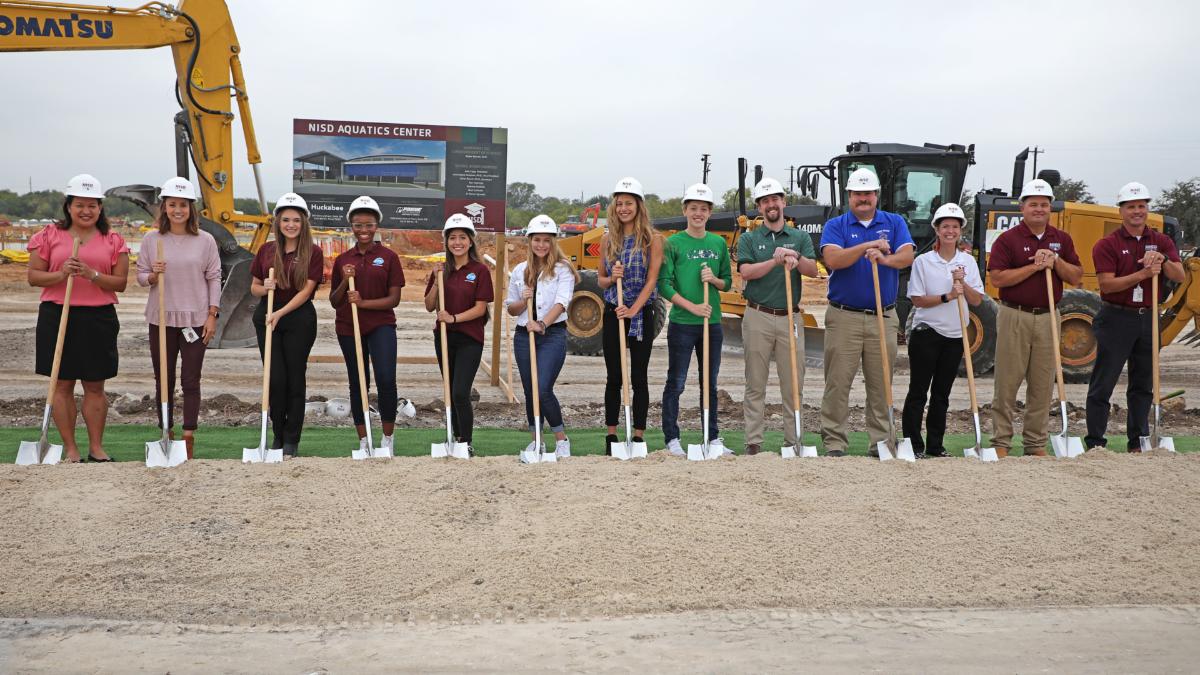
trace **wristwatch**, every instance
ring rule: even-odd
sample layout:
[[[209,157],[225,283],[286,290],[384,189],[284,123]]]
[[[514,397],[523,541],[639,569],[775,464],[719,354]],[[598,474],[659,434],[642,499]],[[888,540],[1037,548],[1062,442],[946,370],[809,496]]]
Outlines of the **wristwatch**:
[[[947,294],[941,294],[940,298],[942,303],[944,304],[949,302],[949,298],[948,298]]]
[[[100,275],[99,271],[94,269],[93,270],[93,274],[91,278],[93,282],[97,280]]]

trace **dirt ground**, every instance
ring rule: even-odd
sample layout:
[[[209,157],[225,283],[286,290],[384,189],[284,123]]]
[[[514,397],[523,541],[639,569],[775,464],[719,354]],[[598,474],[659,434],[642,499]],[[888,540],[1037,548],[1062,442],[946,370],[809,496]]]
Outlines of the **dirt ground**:
[[[45,379],[33,373],[34,345],[38,292],[26,285],[24,265],[0,265],[0,314],[6,319],[0,326],[0,426],[39,425],[45,397]],[[118,341],[122,359],[119,376],[107,382],[113,422],[154,423],[156,401],[144,316],[146,291],[132,282],[117,309],[123,327]],[[202,423],[233,425],[258,423],[261,375],[257,349],[210,350],[204,363]],[[603,425],[602,387],[607,377],[602,357],[568,356],[556,388],[568,427],[592,427]],[[420,300],[430,265],[417,260],[405,260],[409,283],[398,311],[398,353],[402,356],[431,357],[433,353],[432,321]],[[316,302],[319,326],[314,355],[333,358],[335,362],[310,363],[308,370],[309,400],[348,397],[347,379],[334,332],[334,313],[327,301],[327,289],[322,289]],[[443,424],[440,372],[435,364],[405,364],[398,373],[400,396],[412,400],[418,409],[418,417],[404,424],[433,428]],[[481,367],[476,382],[476,423],[481,426],[508,426],[522,414],[520,379],[512,365],[516,402],[511,404],[503,390],[489,384],[489,374]],[[740,353],[726,352],[719,377],[719,414],[725,426],[740,426],[744,381]],[[1163,351],[1163,390],[1186,389],[1200,379],[1200,350],[1173,344]],[[660,396],[667,368],[665,330],[656,342],[649,370],[652,403],[648,421],[653,428],[660,424]],[[1165,422],[1177,436],[1200,433],[1200,411],[1184,398],[1168,401]],[[949,431],[966,433],[972,430],[967,383],[961,378],[952,392]],[[812,431],[819,428],[818,412],[824,386],[820,373],[810,370],[804,378],[805,426]],[[786,424],[776,376],[773,372],[767,389],[768,423]],[[825,308],[823,282],[807,283],[805,308],[822,322]],[[1082,424],[1086,384],[1066,385],[1071,420]],[[899,410],[909,382],[907,357],[901,347],[893,384]],[[865,387],[852,388],[850,429],[864,429]],[[990,429],[991,376],[976,380],[986,434]],[[1119,388],[1109,432],[1122,433],[1124,425],[1122,384]],[[690,391],[683,399],[683,419],[698,419],[699,394]],[[311,413],[305,420],[308,425],[337,425],[346,423]],[[500,365],[502,379],[508,371],[506,340]],[[490,354],[490,330],[484,358]]]

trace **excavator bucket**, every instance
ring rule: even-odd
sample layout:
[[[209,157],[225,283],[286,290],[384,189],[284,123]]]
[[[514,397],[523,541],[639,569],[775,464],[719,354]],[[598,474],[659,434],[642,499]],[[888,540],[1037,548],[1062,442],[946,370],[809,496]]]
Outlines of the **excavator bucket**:
[[[823,368],[824,336],[824,329],[819,327],[804,326],[805,365],[810,368]],[[744,348],[741,331],[741,317],[722,314],[723,348],[738,353],[742,353]]]
[[[260,299],[250,294],[251,279],[250,268],[254,256],[239,244],[234,234],[216,222],[201,217],[199,227],[213,236],[217,244],[221,262],[222,285],[220,313],[214,338],[209,344],[209,348],[236,348],[256,345],[256,335],[251,319]],[[126,185],[112,188],[106,191],[106,197],[118,197],[135,203],[153,217],[157,215],[157,198],[158,188],[148,185]]]

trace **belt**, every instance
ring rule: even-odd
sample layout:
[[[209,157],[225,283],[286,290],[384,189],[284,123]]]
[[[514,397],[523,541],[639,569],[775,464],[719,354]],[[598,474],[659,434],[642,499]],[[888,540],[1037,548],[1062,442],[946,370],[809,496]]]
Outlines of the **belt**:
[[[546,334],[553,330],[566,328],[566,320],[560,320],[545,327]],[[528,333],[528,329],[527,326],[521,325],[516,327],[516,332],[521,333]]]
[[[1103,307],[1117,311],[1134,314],[1144,314],[1151,311],[1151,307],[1146,306],[1136,307],[1123,305],[1106,301],[1103,301]]]
[[[860,308],[843,305],[833,301],[829,301],[828,305],[837,309],[845,311],[875,315],[876,313],[875,308]],[[894,309],[896,305],[894,303],[883,307],[884,313]]]
[[[767,307],[751,301],[747,300],[747,306],[761,312],[776,316],[786,316],[788,313],[787,309],[778,309]],[[799,313],[800,309],[798,307],[795,307],[792,312]]]
[[[1016,310],[1036,315],[1039,315],[1049,313],[1049,307],[1029,307],[1001,300],[1000,299],[1000,304],[1006,307]]]

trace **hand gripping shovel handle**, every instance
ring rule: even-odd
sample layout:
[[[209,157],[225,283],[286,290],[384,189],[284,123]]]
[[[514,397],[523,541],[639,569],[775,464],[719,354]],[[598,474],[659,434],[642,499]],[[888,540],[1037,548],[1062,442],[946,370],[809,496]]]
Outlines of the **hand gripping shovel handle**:
[[[351,313],[357,363],[356,368],[358,384],[366,434],[368,454],[374,456],[373,440],[371,431],[365,368],[363,356],[360,325],[358,317],[357,304],[351,303]],[[349,291],[356,292],[354,276],[348,277]]]
[[[797,449],[801,448],[803,444],[800,436],[801,430],[799,421],[800,403],[800,389],[796,351],[796,328],[793,311],[792,271],[785,268],[785,289],[787,308],[791,387],[792,391],[792,398],[797,437]]]
[[[447,452],[451,449],[454,442],[451,420],[451,410],[449,364],[447,327],[444,322],[439,321],[440,339],[444,403],[446,422],[446,434]],[[439,311],[445,311],[444,270],[437,270],[438,304]]]

